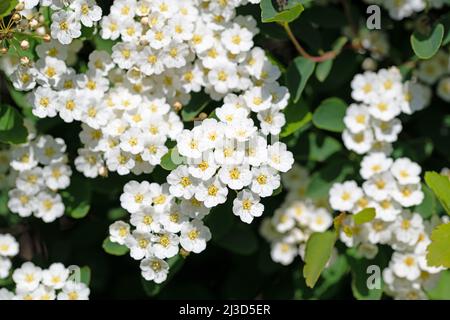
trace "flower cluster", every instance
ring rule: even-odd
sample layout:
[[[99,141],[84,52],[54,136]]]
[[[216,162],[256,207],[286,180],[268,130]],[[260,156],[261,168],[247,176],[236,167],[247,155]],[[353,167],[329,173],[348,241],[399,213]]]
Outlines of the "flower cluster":
[[[208,208],[194,198],[181,200],[176,198],[170,193],[168,183],[161,185],[154,183],[131,181],[124,186],[124,192],[120,198],[122,207],[130,213],[130,220],[133,230],[129,224],[122,221],[117,221],[110,226],[110,241],[127,246],[130,250],[131,257],[136,260],[141,260],[140,266],[143,278],[158,283],[165,281],[169,270],[169,265],[165,260],[173,257],[180,253],[201,253],[206,247],[206,242],[211,239],[211,234],[208,228],[203,224],[202,219],[208,212]]]
[[[403,19],[411,16],[416,13],[424,11],[426,7],[437,8],[442,8],[446,2],[442,0],[403,0],[399,1],[391,0],[365,0],[367,3],[380,5],[388,11],[391,18],[395,20],[403,20]]]
[[[39,5],[42,7],[48,7],[52,10],[51,21],[51,37],[58,40],[62,44],[66,45],[71,43],[75,39],[80,37],[82,33],[82,26],[88,27],[92,27],[102,18],[102,11],[100,7],[96,5],[95,0],[75,0],[71,1],[61,0],[21,0],[25,9],[20,13],[23,15],[34,15],[37,10]]]
[[[376,73],[368,71],[363,74],[356,74],[351,83],[353,99],[359,103],[349,105],[344,118],[346,128],[342,135],[343,142],[348,149],[360,154],[379,151],[389,155],[392,151],[392,143],[396,141],[402,129],[401,121],[397,117],[402,113],[411,114],[426,107],[429,103],[431,96],[429,88],[419,83],[410,81],[402,83],[402,77],[398,68],[392,67],[388,69],[381,69]]]
[[[280,208],[277,209],[272,217],[264,219],[261,225],[260,232],[265,239],[271,243],[271,256],[273,261],[284,265],[288,265],[292,263],[296,256],[300,256],[304,258],[306,243],[313,232],[322,232],[328,229],[333,223],[332,215],[327,207],[322,207],[323,201],[318,201],[314,202],[310,199],[305,197],[305,191],[309,184],[309,174],[305,169],[296,164],[289,172],[282,175],[283,185],[289,190],[285,201]]]
[[[7,205],[10,211],[17,214],[21,217],[28,217],[32,215],[43,220],[44,222],[49,223],[60,217],[64,214],[65,208],[61,196],[57,191],[67,188],[70,184],[70,178],[72,174],[72,170],[67,163],[68,159],[65,153],[66,149],[66,145],[63,139],[45,135],[34,137],[31,134],[31,139],[26,143],[15,147],[2,153],[5,157],[9,158],[9,163],[11,170],[9,173],[9,178],[14,186],[8,193],[9,200]]]
[[[26,262],[12,272],[12,264],[11,259],[15,257],[19,252],[19,244],[11,234],[0,234],[0,279],[5,279],[11,275],[14,287],[9,290],[6,288],[0,288],[0,300],[86,300],[89,298],[90,290],[84,283],[80,282],[79,266],[71,266],[67,268],[61,263],[54,263],[47,269],[42,269],[31,262]]]
[[[419,62],[418,67],[415,73],[416,76],[427,85],[432,86],[437,83],[436,90],[437,95],[443,100],[450,103],[450,75],[449,66],[450,56],[448,52],[443,50],[439,50],[431,59],[425,60]]]

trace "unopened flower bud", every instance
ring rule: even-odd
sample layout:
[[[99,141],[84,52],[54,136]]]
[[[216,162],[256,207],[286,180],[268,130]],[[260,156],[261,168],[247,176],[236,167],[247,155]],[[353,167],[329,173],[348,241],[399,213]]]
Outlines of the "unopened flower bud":
[[[51,38],[52,37],[48,34],[46,34],[43,36],[43,40],[46,42],[50,42]]]
[[[28,50],[30,47],[30,43],[26,40],[22,40],[20,44],[21,49],[24,50]]]
[[[24,56],[20,58],[20,63],[23,65],[28,65],[30,63],[30,59],[26,56]]]
[[[173,106],[173,107],[176,112],[180,111],[183,107],[183,105],[179,102],[178,101],[174,103]]]

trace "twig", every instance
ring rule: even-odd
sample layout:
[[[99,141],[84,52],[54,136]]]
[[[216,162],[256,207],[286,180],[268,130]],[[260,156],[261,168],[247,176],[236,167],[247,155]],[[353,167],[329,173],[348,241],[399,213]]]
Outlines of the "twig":
[[[282,25],[291,41],[295,47],[299,54],[308,59],[315,62],[321,62],[335,58],[337,54],[338,53],[334,51],[330,51],[325,53],[320,56],[315,56],[311,55],[308,53],[306,51],[300,44],[297,40],[290,27],[288,23],[283,23]]]

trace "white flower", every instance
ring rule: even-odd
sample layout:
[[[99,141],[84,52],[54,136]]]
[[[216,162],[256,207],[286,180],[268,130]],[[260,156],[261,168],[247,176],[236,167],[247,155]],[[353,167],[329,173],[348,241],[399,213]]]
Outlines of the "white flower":
[[[35,209],[35,202],[33,199],[34,195],[25,192],[19,189],[13,189],[8,192],[9,201],[8,199],[8,207],[12,212],[16,213],[21,217],[27,217],[31,215]]]
[[[77,150],[79,155],[74,161],[75,166],[78,171],[83,173],[86,177],[90,178],[94,178],[98,176],[101,168],[104,168],[103,160],[100,152],[94,152],[86,148],[82,148]]]
[[[317,208],[311,216],[310,219],[309,224],[309,228],[314,232],[323,232],[327,230],[333,223],[333,219],[331,215],[326,209],[322,208]]]
[[[382,142],[386,142],[391,143],[397,141],[398,135],[402,130],[402,125],[400,120],[396,118],[389,121],[381,121],[377,119],[373,119],[372,124],[374,131],[376,140]]]
[[[59,194],[54,194],[44,191],[39,193],[36,197],[36,209],[35,216],[42,219],[44,222],[48,223],[52,222],[64,214],[65,207]]]
[[[373,176],[368,180],[363,183],[362,187],[366,195],[370,196],[377,201],[381,201],[386,199],[390,197],[395,189],[396,184],[394,179],[390,172],[386,172],[378,174]]]
[[[69,11],[65,11],[61,10],[53,13],[51,18],[52,22],[51,27],[51,34],[52,38],[56,39],[62,44],[66,45],[71,43],[73,39],[77,38],[81,36],[81,25],[77,19],[75,13]]]
[[[420,215],[416,213],[412,214],[408,211],[404,211],[394,223],[393,228],[393,233],[396,239],[397,240],[403,243],[411,246],[415,244],[419,238],[420,235],[423,230],[424,226],[423,225],[423,221]]]
[[[153,281],[158,284],[164,282],[167,278],[169,270],[169,266],[167,262],[161,259],[154,257],[148,257],[150,258],[143,259],[140,264],[141,272],[144,279],[148,281]]]
[[[403,185],[398,184],[396,188],[392,191],[392,197],[404,207],[410,207],[415,205],[419,205],[424,200],[424,194],[421,189],[421,183],[417,183],[419,184]]]
[[[277,170],[282,172],[286,172],[290,170],[294,162],[293,154],[287,150],[286,144],[280,142],[276,142],[272,145],[268,146],[267,151],[268,158],[267,163],[273,168]]]
[[[394,252],[391,259],[392,269],[395,275],[402,278],[405,278],[411,281],[416,280],[420,275],[421,271],[419,267],[417,257],[413,254],[403,254],[398,252]]]
[[[203,203],[206,207],[211,208],[216,206],[225,202],[227,198],[228,190],[220,181],[218,177],[215,177],[208,180],[201,182],[196,189],[195,198]]]
[[[371,130],[365,130],[355,134],[352,134],[349,130],[345,129],[343,132],[342,137],[344,143],[347,149],[354,151],[359,154],[363,154],[367,152],[371,149],[372,144],[374,140],[373,134]]]
[[[126,210],[131,213],[135,213],[144,209],[151,204],[152,198],[151,200],[150,185],[146,180],[140,183],[136,181],[130,181],[124,186],[123,193],[120,197],[121,205]]]
[[[49,88],[43,87],[38,87],[30,96],[31,102],[32,100],[33,109],[32,111],[35,116],[40,118],[51,117],[56,116],[57,112],[57,98],[55,92]]]
[[[376,217],[381,220],[388,222],[391,222],[395,220],[400,213],[401,213],[402,209],[401,205],[389,197],[387,198],[374,203],[372,206],[376,209]]]
[[[383,153],[378,152],[374,152],[367,155],[362,159],[361,164],[360,174],[365,180],[369,179],[373,176],[382,172],[388,171],[394,161],[390,158],[389,158]]]
[[[190,252],[199,253],[206,249],[206,242],[211,239],[211,234],[209,230],[203,223],[201,220],[194,219],[190,222],[187,222],[182,225],[180,239],[180,244],[186,251]]]
[[[152,236],[152,240],[153,244],[152,249],[153,249],[153,253],[156,257],[161,259],[170,258],[178,254],[179,249],[178,244],[179,244],[179,240],[178,236],[172,233],[168,232],[164,232],[157,235]]]
[[[277,135],[281,132],[281,128],[285,125],[286,121],[285,117],[283,113],[276,109],[270,109],[261,111],[257,114],[257,118],[260,120],[261,132],[265,135]]]
[[[278,242],[274,242],[271,247],[271,256],[273,261],[280,263],[284,265],[288,265],[292,263],[294,259],[298,254],[298,249],[295,245],[279,241]]]
[[[33,145],[25,145],[17,147],[12,150],[12,157],[10,164],[12,168],[18,171],[22,171],[24,170],[31,169],[39,164],[37,160],[35,153],[35,149]]]
[[[230,51],[233,54],[237,54],[241,52],[246,52],[250,50],[253,46],[253,42],[252,40],[253,36],[251,32],[245,28],[240,27],[238,24],[233,24],[232,28],[227,28],[221,35],[221,40],[226,49]]]
[[[29,262],[24,262],[22,266],[14,271],[12,277],[16,285],[16,290],[21,291],[31,291],[35,290],[38,286],[41,280],[42,276],[42,269]]]
[[[82,24],[87,27],[92,27],[94,22],[96,22],[100,20],[102,16],[102,11],[100,7],[95,4],[97,3],[93,0],[79,0],[81,1],[76,1],[69,6],[74,9],[76,15],[79,17]]]
[[[252,178],[252,174],[247,165],[227,165],[229,166],[224,166],[219,170],[218,174],[221,181],[225,184],[231,189],[235,190],[239,190],[247,186],[251,183]]]
[[[329,192],[329,201],[331,206],[334,210],[343,211],[350,211],[359,199],[362,197],[363,193],[361,189],[357,185],[355,181],[347,181],[343,183],[334,183]]]
[[[397,158],[390,169],[393,176],[395,177],[399,184],[403,185],[408,184],[415,184],[420,183],[420,179],[421,167],[416,163],[407,158]]]
[[[148,232],[143,233],[135,230],[125,240],[125,244],[130,250],[130,255],[133,259],[138,260],[151,256],[153,250],[151,244],[151,236]]]
[[[56,289],[60,289],[64,286],[67,279],[69,275],[69,270],[65,268],[64,264],[58,263],[53,263],[48,269],[43,271],[42,274],[42,283],[47,286]]]
[[[0,234],[0,256],[8,257],[12,257],[16,256],[19,252],[19,245],[15,238],[9,234]]]
[[[171,172],[167,177],[167,181],[170,185],[169,190],[171,194],[175,197],[189,199],[194,195],[197,187],[198,182],[196,178],[192,177],[189,173],[188,167],[184,165],[181,165]]]
[[[164,229],[169,232],[176,233],[180,232],[183,223],[188,222],[188,217],[185,212],[180,209],[180,206],[175,203],[172,203],[165,213],[160,215],[160,222]]]
[[[244,189],[238,193],[237,197],[233,200],[233,212],[235,215],[240,217],[241,221],[247,223],[251,223],[255,217],[260,217],[264,210],[264,205],[260,203],[260,197],[252,192],[246,189]]]
[[[367,107],[363,105],[352,104],[346,109],[346,114],[343,120],[348,130],[353,133],[358,133],[367,129],[369,125],[370,121],[370,115]]]
[[[196,219],[203,219],[210,212],[210,208],[207,208],[202,202],[198,200],[194,197],[190,198],[192,199],[186,200],[188,199],[183,199],[180,204],[180,209],[183,213],[191,218]]]
[[[62,163],[54,163],[56,164],[51,164],[43,168],[43,176],[47,187],[53,190],[63,189],[67,188],[70,184],[70,177],[72,173],[71,169],[69,166]]]
[[[57,295],[57,299],[60,300],[88,300],[90,292],[90,290],[85,284],[81,282],[67,281],[62,289],[62,291]]]
[[[251,185],[251,191],[257,194],[262,197],[267,197],[272,195],[273,191],[280,187],[280,176],[277,171],[270,167],[266,166],[263,166],[258,168],[252,168],[253,179]]]
[[[357,74],[353,79],[351,83],[352,93],[352,98],[357,101],[363,102],[366,104],[370,104],[376,99],[377,95],[375,91],[375,85],[378,79],[376,74],[372,72],[366,72],[363,74]]]
[[[130,223],[135,226],[137,231],[144,233],[159,232],[160,230],[160,214],[156,213],[154,207],[147,207],[141,211],[131,214]]]
[[[115,222],[109,226],[109,239],[113,242],[117,243],[121,245],[125,244],[126,237],[127,238],[130,234],[130,225],[122,221],[117,221]]]

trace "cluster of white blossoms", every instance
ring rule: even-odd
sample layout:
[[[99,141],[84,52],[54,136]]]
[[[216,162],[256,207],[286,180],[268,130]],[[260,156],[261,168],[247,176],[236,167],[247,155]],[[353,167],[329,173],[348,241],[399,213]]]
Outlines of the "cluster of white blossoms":
[[[26,262],[12,272],[12,264],[11,259],[15,257],[19,252],[19,244],[13,236],[9,234],[0,234],[0,279],[12,277],[14,287],[9,289],[0,287],[0,300],[88,300],[90,292],[88,287],[77,279],[79,267],[71,266],[67,269],[62,263],[54,263],[47,269],[43,269],[35,265],[31,262]],[[76,271],[71,275],[71,270]]]
[[[123,221],[117,221],[109,227],[111,241],[126,246],[130,249],[130,256],[136,260],[141,260],[140,265],[142,275],[146,280],[160,283],[166,280],[170,265],[165,261],[179,254],[181,248],[186,252],[200,253],[206,248],[206,244],[211,238],[211,234],[208,228],[203,224],[202,219],[210,210],[194,198],[180,200],[173,196],[167,183],[161,185],[154,183],[131,181],[124,186],[124,193],[120,196],[121,206],[129,212],[131,226]]]
[[[8,150],[1,151],[2,156],[6,159],[9,159],[9,172],[6,180],[12,188],[8,193],[8,207],[10,211],[17,214],[21,217],[28,217],[32,215],[43,220],[44,222],[49,223],[60,217],[64,214],[65,208],[61,196],[57,191],[67,188],[70,184],[70,178],[73,172],[67,162],[66,145],[63,139],[45,135],[34,137],[31,133],[31,137],[27,143],[15,146]]]
[[[449,53],[445,50],[441,49],[431,59],[425,60],[421,60],[418,65],[415,71],[415,74],[421,81],[430,86],[434,86],[437,82],[436,88],[436,92],[439,97],[446,102],[450,102],[450,72],[449,68],[450,62],[450,57]]]
[[[314,202],[310,199],[305,197],[305,193],[310,181],[308,172],[296,163],[290,171],[282,175],[282,181],[284,186],[289,190],[285,201],[282,206],[275,211],[273,217],[263,219],[260,229],[260,233],[267,241],[271,243],[271,256],[273,261],[285,265],[290,265],[297,256],[304,258],[306,243],[312,233],[325,231],[331,227],[333,223],[333,217],[328,207],[326,207],[326,201],[318,201]]]
[[[343,142],[348,149],[360,154],[371,152],[382,152],[388,155],[392,152],[392,143],[396,141],[402,129],[401,121],[397,118],[401,113],[410,114],[424,108],[429,104],[431,97],[431,92],[429,88],[417,82],[411,81],[402,82],[402,77],[398,68],[392,67],[388,69],[381,69],[377,73],[370,71],[355,76],[351,83],[352,91],[351,96],[357,103],[352,104],[347,108],[344,120],[346,128],[342,135]]]
[[[29,16],[39,9],[38,6],[43,7],[48,7],[52,10],[51,21],[51,37],[57,40],[62,44],[66,45],[71,43],[74,39],[79,38],[82,34],[82,27],[93,27],[102,17],[102,9],[97,5],[95,0],[19,0],[23,3],[25,10],[20,11],[23,16]]]
[[[368,223],[356,225],[351,215],[344,217],[340,231],[340,240],[348,246],[356,248],[361,255],[368,259],[372,259],[378,254],[378,245],[389,245],[394,251],[389,266],[383,272],[383,276],[387,294],[399,299],[422,299],[426,297],[423,290],[428,289],[436,282],[438,273],[444,269],[428,266],[426,258],[427,247],[430,243],[430,234],[434,227],[442,221],[436,216],[431,221],[424,221],[421,215],[410,210],[414,206],[419,205],[423,200],[424,196],[421,190],[420,177],[421,167],[407,158],[400,158],[396,160],[387,157],[382,153],[376,152],[365,156],[362,160],[360,174],[365,180],[360,189],[354,180],[341,183],[335,183],[329,192],[329,200],[332,208],[340,212],[347,212],[354,214],[366,208],[374,208],[376,212],[375,219]]]
[[[366,3],[380,5],[389,12],[390,17],[395,20],[402,20],[415,14],[423,11],[427,8],[441,8],[447,3],[449,3],[444,0],[383,0],[365,0]]]

